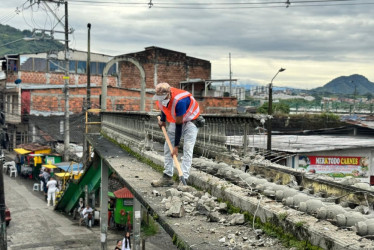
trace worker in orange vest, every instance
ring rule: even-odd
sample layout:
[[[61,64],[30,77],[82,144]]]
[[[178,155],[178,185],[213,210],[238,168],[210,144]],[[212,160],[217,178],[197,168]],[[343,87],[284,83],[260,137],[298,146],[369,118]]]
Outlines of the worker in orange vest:
[[[158,124],[160,128],[164,126],[166,127],[166,120],[169,124],[167,133],[173,146],[173,150],[171,153],[166,141],[164,145],[164,155],[165,159],[164,166],[164,170],[162,178],[151,183],[155,187],[170,186],[174,184],[172,179],[174,167],[172,155],[177,155],[181,137],[184,137],[183,150],[183,154],[181,167],[185,180],[187,181],[192,163],[193,151],[197,136],[199,126],[201,126],[202,116],[200,116],[200,110],[199,105],[192,95],[188,92],[183,90],[171,87],[168,83],[158,83],[155,88],[156,93],[153,98],[161,111],[161,119]]]

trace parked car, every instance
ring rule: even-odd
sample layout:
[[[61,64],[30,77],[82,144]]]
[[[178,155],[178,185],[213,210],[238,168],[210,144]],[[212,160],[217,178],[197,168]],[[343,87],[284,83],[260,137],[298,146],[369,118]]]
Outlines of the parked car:
[[[8,207],[6,207],[5,214],[6,227],[7,226],[8,226],[11,220],[11,216],[10,211]]]

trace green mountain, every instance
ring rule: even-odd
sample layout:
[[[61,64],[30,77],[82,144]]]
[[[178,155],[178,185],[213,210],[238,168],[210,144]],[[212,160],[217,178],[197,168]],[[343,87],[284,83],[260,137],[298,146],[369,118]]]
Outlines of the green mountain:
[[[0,56],[7,54],[15,54],[32,53],[45,52],[51,50],[64,50],[64,45],[57,41],[50,39],[46,36],[45,39],[40,40],[26,41],[21,38],[32,37],[32,32],[28,30],[24,30],[22,31],[12,27],[8,25],[0,25]]]
[[[347,76],[342,76],[334,79],[326,84],[322,87],[319,87],[312,90],[314,92],[325,93],[327,92],[335,94],[354,94],[355,92],[355,87],[356,89],[356,94],[363,95],[369,93],[373,93],[374,95],[374,83],[369,81],[366,77],[363,76],[358,74],[353,74],[355,75]]]

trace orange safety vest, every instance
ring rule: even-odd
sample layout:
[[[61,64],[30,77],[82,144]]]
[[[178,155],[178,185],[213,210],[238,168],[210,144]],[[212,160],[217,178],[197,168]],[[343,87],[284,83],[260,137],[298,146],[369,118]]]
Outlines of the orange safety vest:
[[[183,123],[196,119],[200,114],[199,104],[197,102],[192,95],[192,94],[184,90],[179,89],[171,87],[171,97],[169,103],[167,107],[162,106],[160,102],[156,101],[157,106],[158,105],[159,109],[163,111],[166,116],[168,122],[171,123],[175,123],[176,121],[176,114],[175,109],[178,102],[180,100],[188,96],[190,99],[190,104],[186,112],[183,116]]]

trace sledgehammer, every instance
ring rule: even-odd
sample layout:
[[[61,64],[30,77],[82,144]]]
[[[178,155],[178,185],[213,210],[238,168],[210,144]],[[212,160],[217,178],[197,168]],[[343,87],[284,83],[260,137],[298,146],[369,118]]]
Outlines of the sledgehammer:
[[[183,173],[180,166],[179,162],[176,155],[173,155],[174,164],[176,167],[179,175],[179,179],[181,180],[184,185],[188,185],[187,184],[183,175]],[[164,126],[161,127],[161,128],[165,137],[165,138],[170,150],[170,152],[173,152],[173,147],[166,131],[166,130]],[[157,118],[159,122],[161,122],[161,118],[159,115]]]

